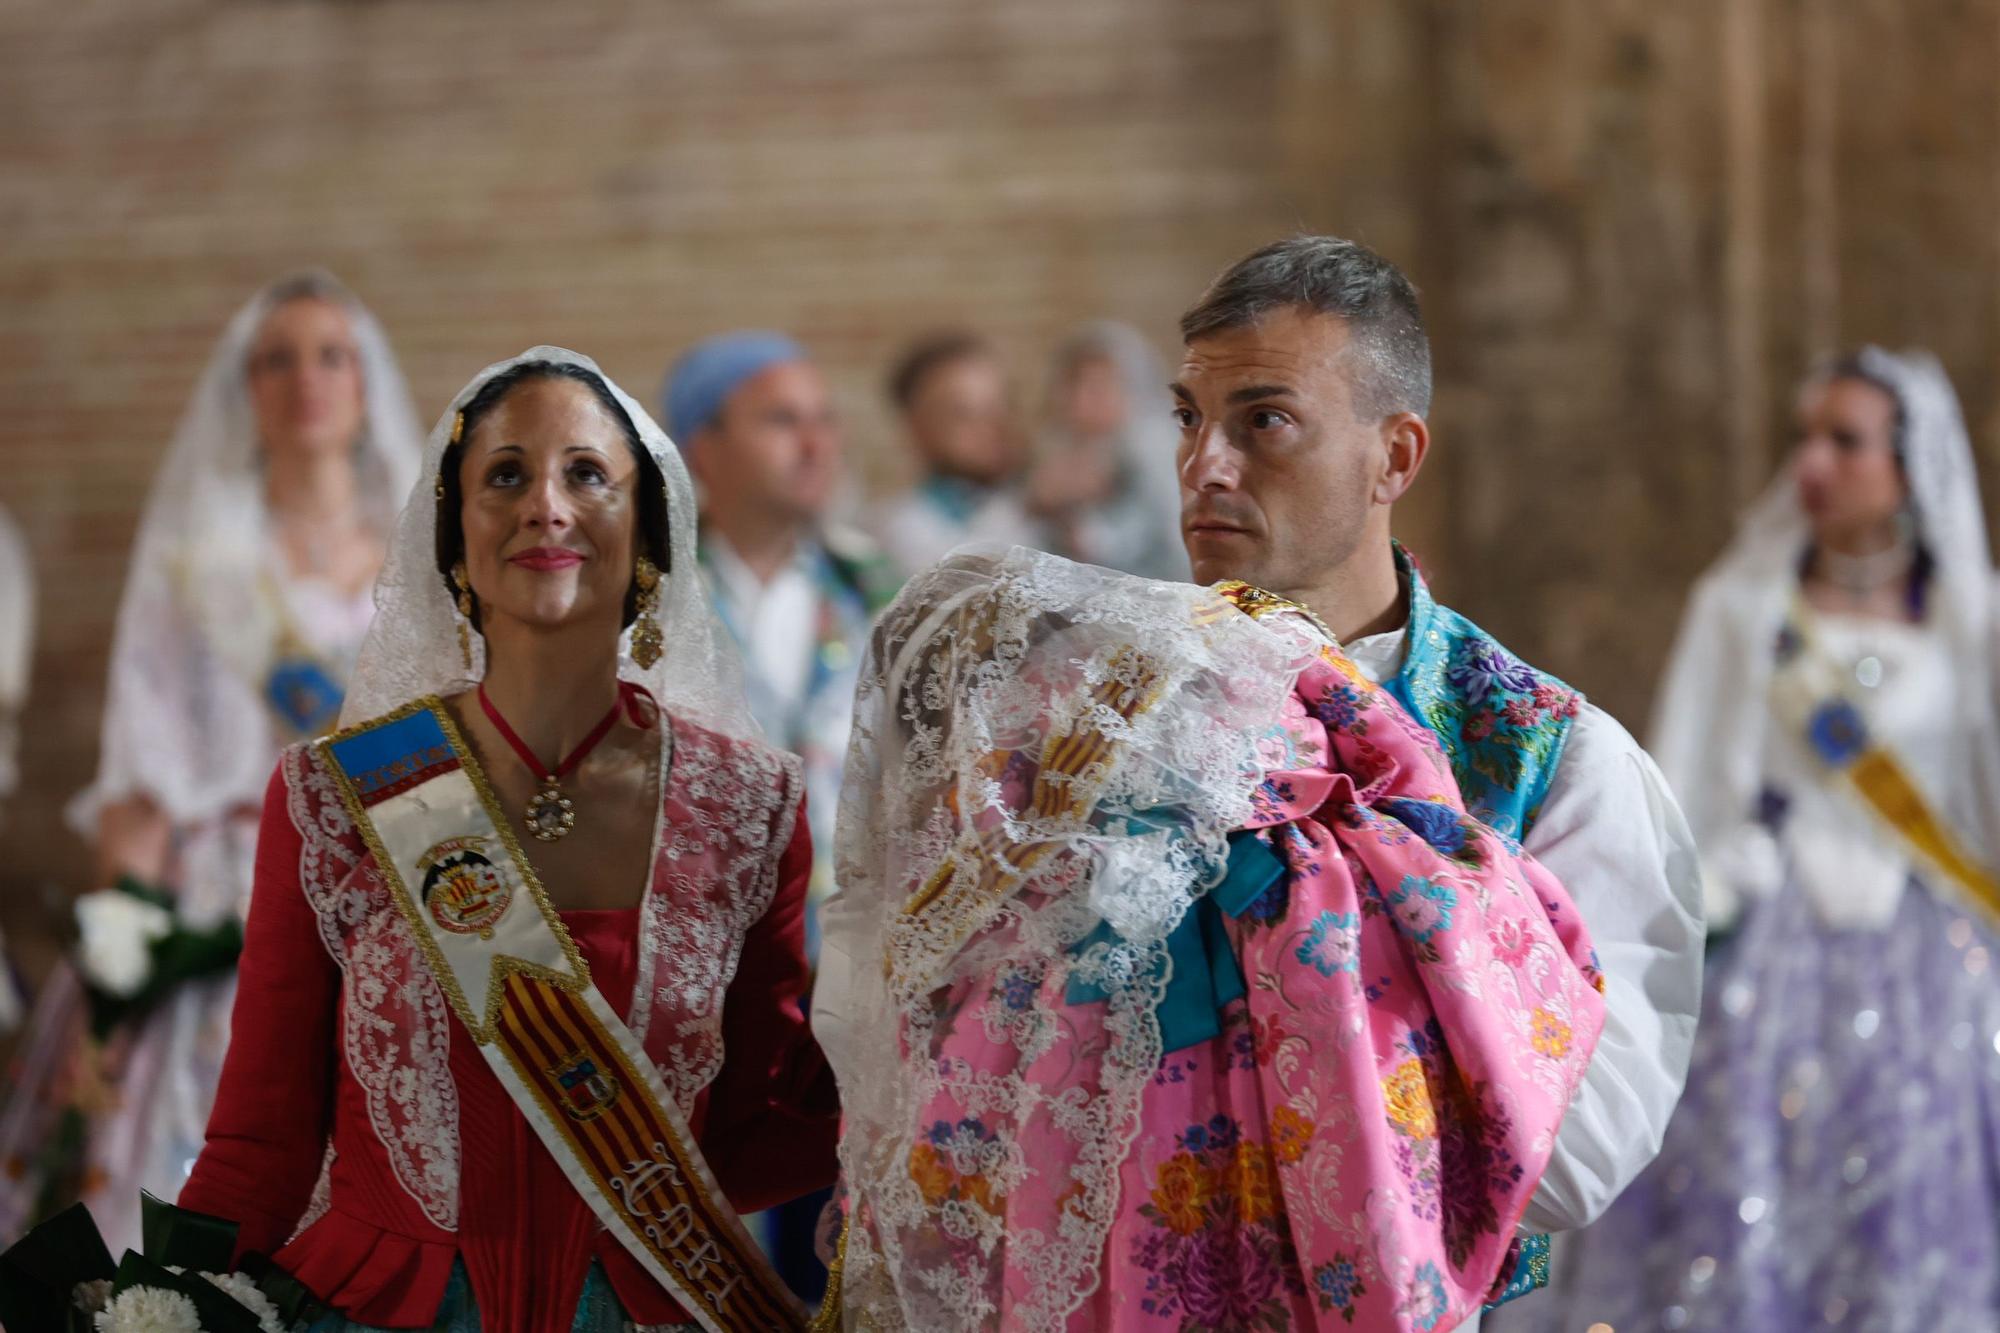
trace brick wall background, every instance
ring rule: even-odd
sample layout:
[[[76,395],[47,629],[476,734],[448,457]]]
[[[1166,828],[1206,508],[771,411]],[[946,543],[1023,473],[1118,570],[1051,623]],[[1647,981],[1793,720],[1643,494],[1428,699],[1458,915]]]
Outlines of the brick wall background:
[[[878,400],[885,360],[906,336],[947,321],[990,330],[1033,388],[1045,348],[1078,319],[1129,318],[1171,350],[1172,318],[1219,266],[1295,226],[1357,234],[1403,263],[1426,293],[1439,367],[1438,452],[1402,523],[1448,598],[1639,726],[1685,587],[1781,455],[1788,385],[1813,354],[1851,338],[1931,344],[1956,376],[1985,459],[2000,463],[1995,327],[2000,306],[2000,0],[1146,0],[660,0],[550,6],[511,0],[105,0],[62,8],[11,0],[0,13],[0,497],[23,522],[39,563],[42,614],[22,792],[0,834],[0,918],[21,939],[37,884],[82,888],[87,857],[58,812],[91,772],[108,634],[136,512],[185,395],[228,313],[263,279],[299,263],[325,263],[359,290],[390,330],[426,421],[478,366],[540,340],[579,346],[648,398],[669,358],[694,337],[740,324],[788,327],[814,345],[835,377],[863,477],[879,486],[901,465]]]

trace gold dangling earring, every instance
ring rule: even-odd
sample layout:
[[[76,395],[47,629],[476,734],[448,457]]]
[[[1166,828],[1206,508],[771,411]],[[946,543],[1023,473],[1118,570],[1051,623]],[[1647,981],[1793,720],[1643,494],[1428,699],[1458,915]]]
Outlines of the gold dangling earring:
[[[469,585],[469,577],[464,563],[460,561],[454,564],[451,571],[451,580],[456,592],[456,605],[459,615],[456,625],[463,666],[468,674],[474,669],[470,645],[469,628],[473,614],[473,605]]]
[[[636,562],[635,579],[638,587],[637,614],[632,630],[632,659],[642,669],[651,669],[659,660],[663,651],[663,636],[657,617],[660,571],[646,556],[640,556]]]

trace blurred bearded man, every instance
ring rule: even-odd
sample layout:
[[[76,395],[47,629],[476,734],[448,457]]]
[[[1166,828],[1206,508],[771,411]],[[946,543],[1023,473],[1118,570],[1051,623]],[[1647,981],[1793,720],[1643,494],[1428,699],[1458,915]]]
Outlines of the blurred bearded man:
[[[713,337],[688,351],[672,370],[665,393],[665,419],[701,491],[702,527],[699,550],[716,605],[744,657],[748,698],[767,739],[804,757],[816,864],[813,891],[815,905],[830,887],[833,819],[846,744],[855,672],[872,616],[895,590],[884,559],[865,537],[828,521],[828,510],[844,477],[844,440],[825,377],[796,341],[775,332],[738,332]]]

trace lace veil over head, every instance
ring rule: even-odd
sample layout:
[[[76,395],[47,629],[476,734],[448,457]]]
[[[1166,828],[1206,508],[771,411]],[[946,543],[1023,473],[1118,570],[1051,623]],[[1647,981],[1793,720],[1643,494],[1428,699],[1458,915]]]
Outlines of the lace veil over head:
[[[489,380],[527,364],[576,366],[602,382],[623,409],[667,486],[670,566],[662,575],[658,612],[665,650],[653,668],[641,669],[629,656],[629,628],[621,651],[620,678],[646,687],[667,712],[726,735],[754,738],[759,734],[744,697],[740,658],[705,594],[695,555],[697,520],[692,484],[678,451],[641,405],[610,380],[589,357],[562,348],[540,345],[483,370],[455,396],[430,434],[418,477],[399,520],[376,594],[377,614],[361,652],[342,713],[343,726],[365,721],[423,695],[456,693],[484,675],[484,649],[476,633],[472,638],[474,666],[468,674],[461,665],[454,600],[436,565],[437,478],[458,414]]]
[[[88,832],[102,805],[143,794],[182,826],[259,799],[273,758],[259,691],[280,631],[267,591],[270,534],[257,429],[249,393],[248,358],[266,318],[276,307],[300,296],[329,300],[344,308],[360,362],[366,404],[355,458],[363,516],[384,535],[415,473],[420,433],[407,388],[381,327],[356,298],[327,273],[309,271],[281,278],[262,289],[232,318],[208,361],[172,438],[143,511],[117,620],[97,781],[72,805],[71,818]]]
[[[852,1042],[840,1063],[845,1124],[840,1157],[851,1208],[845,1255],[846,1311],[863,1326],[935,1330],[986,1327],[1002,1308],[1023,1327],[1057,1329],[1096,1284],[1098,1257],[1117,1205],[1118,1169],[1137,1130],[1141,1096],[1162,1055],[1158,1017],[1167,935],[1223,871],[1228,833],[1246,822],[1261,774],[1256,745],[1274,726],[1311,647],[1250,620],[1205,588],[1132,578],[1018,548],[961,550],[911,582],[879,620],[861,677],[836,839],[839,892],[824,910],[863,951],[853,957]],[[974,1068],[942,1054],[962,1024],[982,1025],[1012,1058],[1006,1068]],[[940,1171],[1005,1201],[990,1209],[932,1187]],[[1009,991],[1005,1006],[985,1003],[994,978]],[[1001,1291],[1029,1274],[1032,1289]],[[1077,1003],[1077,986],[1104,1001]]]

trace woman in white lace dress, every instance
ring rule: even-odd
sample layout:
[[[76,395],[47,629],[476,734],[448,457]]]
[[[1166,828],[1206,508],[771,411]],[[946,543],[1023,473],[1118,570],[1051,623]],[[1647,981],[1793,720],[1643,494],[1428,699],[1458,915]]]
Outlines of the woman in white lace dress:
[[[100,884],[127,877],[171,894],[180,918],[199,930],[241,915],[247,905],[259,801],[272,764],[283,745],[330,729],[373,608],[372,593],[396,505],[414,477],[421,436],[406,387],[380,326],[350,293],[327,274],[310,272],[279,279],[259,292],[229,323],[193,393],[148,498],[118,613],[97,779],[72,805],[71,820],[96,845]],[[227,1040],[233,976],[186,983],[107,1047],[105,1104],[89,1124],[84,1194],[114,1251],[137,1241],[139,1189],[172,1199],[199,1150]]]
[[[1996,725],[1994,580],[1969,441],[1950,384],[1931,355],[1866,349],[1827,368],[1802,389],[1794,460],[1694,593],[1662,692],[1653,749],[1684,803],[1711,889],[1710,921],[1734,927],[1711,951],[1704,1010],[1686,1093],[1655,1164],[1556,1264],[1565,1275],[1538,1328],[1645,1330],[1853,1329],[1876,1333],[1987,1333],[2000,1326],[2000,964],[1993,868],[2000,849],[2000,725]]]

